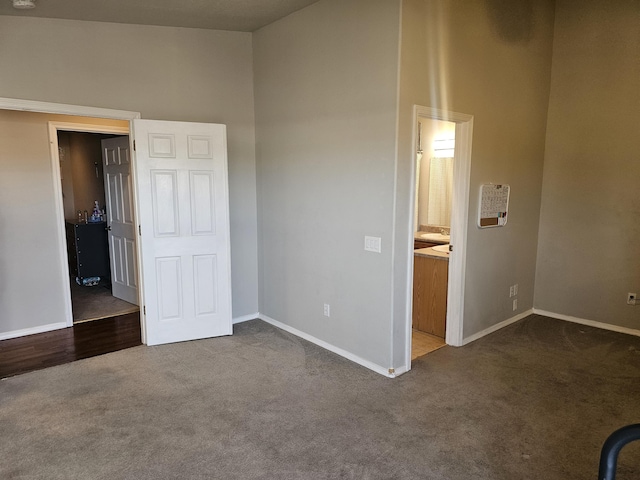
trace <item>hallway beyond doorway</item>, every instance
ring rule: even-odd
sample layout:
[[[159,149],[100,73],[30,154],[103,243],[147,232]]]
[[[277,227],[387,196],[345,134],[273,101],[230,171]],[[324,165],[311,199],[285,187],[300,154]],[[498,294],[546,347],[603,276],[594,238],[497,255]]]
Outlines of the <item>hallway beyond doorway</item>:
[[[92,287],[78,285],[75,280],[71,279],[71,295],[74,324],[94,320],[123,315],[136,312],[139,312],[139,307],[135,305],[115,297],[112,294],[111,286],[100,284]]]

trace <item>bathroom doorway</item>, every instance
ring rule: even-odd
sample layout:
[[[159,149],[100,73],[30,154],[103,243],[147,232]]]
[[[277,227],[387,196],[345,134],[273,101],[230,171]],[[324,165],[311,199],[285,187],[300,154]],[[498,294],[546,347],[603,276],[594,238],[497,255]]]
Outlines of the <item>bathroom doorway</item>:
[[[453,174],[455,143],[455,123],[447,121],[419,116],[417,124],[417,141],[415,157],[416,180],[415,186],[414,239],[413,305],[412,312],[412,360],[436,350],[445,345],[449,250],[451,223],[451,211],[453,199]]]
[[[412,186],[413,212],[410,227],[413,248],[409,260],[409,272],[407,328],[407,366],[415,358],[446,345],[459,346],[463,344],[464,275],[466,264],[466,241],[467,233],[473,116],[445,111],[415,105],[414,110],[413,137]]]

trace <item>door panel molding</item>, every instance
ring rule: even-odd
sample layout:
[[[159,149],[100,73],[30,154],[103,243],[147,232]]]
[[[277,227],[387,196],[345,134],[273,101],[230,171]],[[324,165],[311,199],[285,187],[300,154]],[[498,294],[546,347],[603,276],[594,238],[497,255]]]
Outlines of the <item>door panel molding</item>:
[[[119,136],[101,140],[104,176],[105,194],[109,243],[112,247],[110,251],[110,261],[112,272],[112,296],[136,305],[140,304],[136,275],[138,270],[137,265],[138,258],[135,247],[137,243],[133,212],[134,208],[133,202],[134,198],[131,165],[129,161],[130,155],[130,136]]]
[[[135,120],[133,124],[133,136],[137,148],[135,174],[140,227],[141,275],[143,283],[146,310],[145,337],[149,346],[232,334],[230,233],[226,126],[217,124],[144,120]]]

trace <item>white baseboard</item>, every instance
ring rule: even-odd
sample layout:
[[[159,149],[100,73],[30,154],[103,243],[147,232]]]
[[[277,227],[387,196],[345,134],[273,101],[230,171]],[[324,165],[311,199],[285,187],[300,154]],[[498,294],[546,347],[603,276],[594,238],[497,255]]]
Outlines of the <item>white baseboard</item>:
[[[640,330],[623,327],[605,323],[562,314],[547,311],[534,308],[532,313],[561,320],[593,327],[636,336],[640,336]]]
[[[534,313],[534,309],[529,309],[517,315],[492,326],[463,339],[462,345],[465,345],[494,332],[505,327],[522,319]]]
[[[257,313],[246,315],[240,316],[232,319],[232,324],[236,324],[252,320],[258,319],[259,317],[259,313],[255,312]]]
[[[40,326],[23,329],[0,333],[0,340],[3,340],[21,337],[55,330],[65,328],[67,328],[67,322],[59,322],[57,323],[49,324]]]
[[[390,378],[394,378],[401,373],[392,371],[388,368],[385,368],[351,353],[290,326],[278,321],[263,314],[259,314],[259,318],[267,323],[310,342],[339,355],[351,361],[367,368],[375,372]]]

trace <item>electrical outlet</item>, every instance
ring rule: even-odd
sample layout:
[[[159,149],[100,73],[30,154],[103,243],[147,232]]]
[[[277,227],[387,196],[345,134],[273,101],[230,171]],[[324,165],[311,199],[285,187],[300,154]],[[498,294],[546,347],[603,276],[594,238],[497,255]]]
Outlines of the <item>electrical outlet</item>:
[[[637,294],[635,293],[630,293],[632,292],[628,293],[627,302],[627,304],[632,305],[636,305],[637,298]]]
[[[517,296],[518,294],[518,285],[517,283],[513,286],[514,292],[514,296]]]
[[[514,289],[515,291],[514,286],[510,286],[509,295],[510,298],[514,296],[515,295],[514,291]]]
[[[513,301],[513,311],[516,311],[518,308],[518,301],[519,300],[515,299]]]
[[[328,304],[324,304],[324,316],[329,317],[330,317],[330,305]]]

